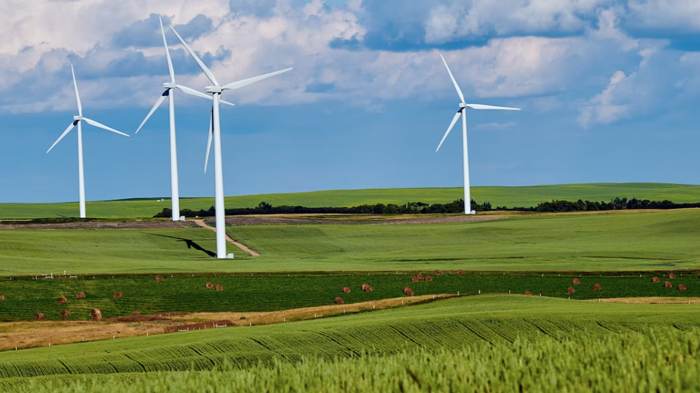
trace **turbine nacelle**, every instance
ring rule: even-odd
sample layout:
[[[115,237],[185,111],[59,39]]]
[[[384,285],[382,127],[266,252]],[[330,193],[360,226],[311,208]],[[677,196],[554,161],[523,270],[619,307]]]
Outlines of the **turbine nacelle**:
[[[169,89],[173,89],[177,87],[177,84],[174,82],[166,82],[168,83],[163,83],[163,88]]]
[[[206,86],[205,89],[206,92],[212,94],[218,94],[222,93],[223,89],[223,87],[219,85],[216,85],[212,86]]]
[[[462,103],[459,104],[459,107],[463,109],[469,106],[468,105],[468,104],[462,102]]]
[[[82,120],[83,120],[83,116],[78,115],[73,117],[74,121],[74,126],[78,122]]]

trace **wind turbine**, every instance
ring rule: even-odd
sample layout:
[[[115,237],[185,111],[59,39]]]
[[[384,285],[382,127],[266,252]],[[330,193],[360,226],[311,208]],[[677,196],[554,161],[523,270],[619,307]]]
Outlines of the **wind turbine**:
[[[207,99],[212,100],[212,97],[196,90],[176,83],[174,69],[171,60],[161,18],[160,23],[161,31],[166,54],[169,72],[171,78],[170,82],[164,83],[163,86],[165,90],[134,134],[137,134],[158,107],[163,103],[165,99],[169,98],[170,145],[171,177],[171,183],[172,221],[180,221],[179,196],[179,189],[176,136],[174,100],[174,89],[179,89],[187,94]],[[230,105],[234,104],[226,103]]]
[[[78,130],[78,151],[79,173],[80,218],[86,218],[85,195],[83,159],[82,129],[81,124],[83,120],[90,125],[128,137],[130,136],[100,123],[82,116],[82,107],[74,71],[72,64],[71,68],[77,101],[78,115],[73,117],[73,121],[68,127],[47,151],[47,155],[77,124]]]
[[[219,107],[221,100],[221,93],[226,90],[234,90],[285,72],[292,70],[291,68],[233,82],[222,86],[218,82],[213,74],[197,56],[171,25],[171,28],[186,49],[202,70],[212,85],[205,87],[205,91],[212,95],[213,100],[210,131],[207,152],[207,157],[209,152],[213,132],[214,148],[215,192],[216,239],[217,247],[217,258],[225,258],[229,257],[226,251],[225,217],[222,156]]]
[[[466,108],[470,108],[478,110],[521,110],[518,108],[503,107],[477,104],[470,104],[466,103],[462,92],[451,72],[443,56],[440,55],[450,77],[458,94],[461,101],[459,105],[459,109],[453,118],[448,128],[436,150],[438,151],[448,135],[460,116],[462,116],[462,135],[464,175],[464,196],[465,214],[472,214],[471,205],[469,169],[468,160],[467,130],[466,115]]]

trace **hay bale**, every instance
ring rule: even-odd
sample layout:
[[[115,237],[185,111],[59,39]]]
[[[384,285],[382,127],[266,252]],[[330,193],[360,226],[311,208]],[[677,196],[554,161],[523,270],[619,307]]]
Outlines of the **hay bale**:
[[[415,294],[413,290],[411,288],[407,287],[405,287],[403,291],[404,294],[408,296],[413,296]]]
[[[343,287],[342,290],[343,293],[350,293],[351,291],[352,290],[348,287]]]
[[[361,286],[361,289],[364,291],[369,285],[365,283],[364,282]]]
[[[666,281],[663,283],[663,287],[666,288],[672,288],[673,286],[671,282],[670,281]]]
[[[567,292],[568,293],[575,293],[575,288],[573,287],[568,287]]]
[[[670,273],[668,277],[670,278],[668,279],[675,279],[676,277],[676,276],[674,273]]]
[[[76,298],[85,298],[85,293],[81,291],[82,292],[77,292],[76,294]]]
[[[42,313],[38,313],[34,315],[34,319],[39,320],[39,319],[43,319],[44,318],[44,314]]]
[[[459,275],[463,275],[464,273],[464,271],[460,269],[456,271],[456,274]],[[700,279],[700,274],[699,277]]]
[[[421,273],[419,273],[415,276],[420,280],[424,279],[424,275]]]
[[[368,285],[364,290],[366,291],[364,292],[373,292],[373,287],[372,287]]]
[[[416,276],[413,276],[411,279],[412,282],[418,282],[419,280],[420,279]]]
[[[219,284],[220,285],[216,285],[215,290],[218,291],[223,291],[223,286]]]
[[[214,284],[210,282],[207,282],[205,285],[206,288],[210,289],[214,287]]]
[[[602,289],[601,285],[596,283],[595,285],[594,283],[593,290],[596,291],[602,290]]]
[[[5,300],[5,296],[4,295],[0,295],[0,301],[4,301]]]
[[[429,276],[425,276],[425,281],[428,282],[433,281],[433,277],[428,275]]]
[[[93,309],[90,311],[91,319],[94,321],[98,321],[102,319],[102,317],[101,313],[99,309]]]
[[[70,316],[70,312],[66,310],[62,311],[60,313],[61,318],[62,317],[68,317]]]
[[[61,304],[65,304],[67,303],[67,299],[65,297],[61,297],[57,299],[57,303]]]
[[[576,278],[575,277],[572,281],[573,284],[576,285],[581,284],[581,283],[580,279]]]
[[[533,294],[529,291],[525,291],[524,294],[525,295],[531,295]]]
[[[680,291],[685,291],[687,289],[685,285],[683,284],[679,284],[677,288]]]
[[[442,272],[440,270],[436,270],[435,272],[434,270],[434,275],[437,276],[442,275]]]
[[[159,282],[163,281],[163,276],[159,275],[156,275],[155,278],[155,280]]]
[[[652,280],[653,283],[658,283],[660,282],[660,278],[658,277],[653,277]]]
[[[122,298],[123,296],[124,295],[120,292],[115,292],[113,295],[114,298]]]
[[[342,298],[338,297],[336,297],[334,301],[335,304],[343,304],[344,302],[344,300]]]

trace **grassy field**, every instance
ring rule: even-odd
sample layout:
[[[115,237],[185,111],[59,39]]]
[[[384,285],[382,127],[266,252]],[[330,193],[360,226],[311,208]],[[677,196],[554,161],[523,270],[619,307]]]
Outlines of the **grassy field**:
[[[412,273],[390,274],[285,274],[216,274],[187,274],[167,275],[162,282],[156,282],[152,276],[82,276],[77,279],[58,277],[54,279],[1,279],[0,292],[7,300],[0,302],[0,321],[32,319],[33,315],[40,312],[48,319],[60,319],[87,320],[91,309],[99,308],[105,318],[130,315],[134,312],[149,314],[168,312],[261,312],[329,305],[333,305],[335,297],[342,297],[346,304],[402,297],[403,288],[411,287],[417,296],[433,294],[523,293],[528,290],[535,295],[577,299],[619,298],[626,297],[700,297],[700,281],[696,273],[679,275],[674,279],[668,279],[665,273],[653,273],[601,276],[597,274],[578,275],[542,274],[457,274],[446,272],[439,276],[432,275],[433,281],[411,282]],[[205,288],[206,281],[222,285],[225,290],[220,292]],[[365,282],[374,288],[374,292],[363,292],[361,287]],[[70,318],[63,318],[58,315],[63,309],[71,312]],[[81,290],[87,295],[84,299],[76,299],[75,294]],[[667,280],[673,283],[673,288],[663,288],[662,283]],[[67,304],[57,304],[58,297],[67,297]],[[351,287],[352,293],[340,293],[344,286]],[[652,276],[661,277],[661,283],[652,283]],[[684,284],[688,290],[678,291],[677,284]],[[579,278],[582,284],[572,285],[572,278]],[[121,292],[124,298],[113,298],[114,292]],[[567,287],[575,287],[575,294],[567,293]],[[594,291],[592,286],[597,283],[603,290]]]
[[[616,197],[621,197],[656,200],[670,200],[677,203],[690,202],[700,202],[700,185],[689,185],[654,183],[596,183],[588,184],[512,187],[498,187],[484,186],[471,188],[472,196],[478,203],[489,202],[494,206],[528,207],[554,199],[608,201]],[[300,205],[310,207],[335,207],[382,203],[404,204],[408,202],[445,203],[464,197],[462,188],[418,188],[414,189],[384,189],[338,190],[296,193],[250,195],[226,197],[227,208],[240,207],[256,207],[262,200],[275,206],[282,205]],[[170,206],[169,198],[160,203],[153,199],[87,202],[88,217],[111,218],[127,218],[150,217]],[[39,203],[33,204],[1,203],[0,208],[0,219],[27,218],[71,217],[78,216],[78,203]],[[181,208],[194,210],[207,209],[215,204],[213,198],[185,198],[180,201]]]
[[[486,344],[494,346],[504,345],[510,347],[517,339],[534,340],[549,337],[559,340],[574,339],[577,349],[569,354],[595,352],[602,340],[615,335],[627,336],[646,335],[649,329],[661,329],[667,333],[696,329],[700,324],[700,305],[639,305],[611,304],[539,297],[497,295],[455,298],[423,305],[299,322],[274,325],[217,329],[48,347],[0,353],[0,384],[16,383],[10,378],[52,375],[129,373],[151,371],[210,370],[228,363],[242,369],[273,365],[275,361],[295,363],[308,356],[326,360],[357,357],[363,355],[389,355],[419,348],[432,350],[474,347]],[[688,347],[687,361],[695,363],[697,352],[697,335],[694,330]],[[670,353],[664,339],[651,334],[659,355]],[[539,356],[546,356],[545,365],[558,361],[545,347]],[[573,357],[568,367],[581,366]],[[611,347],[612,353],[618,353],[620,347]],[[646,357],[636,359],[647,364]]]
[[[474,222],[432,224],[380,225],[297,225],[228,227],[229,235],[262,255],[253,259],[229,244],[238,259],[218,261],[209,257],[214,248],[214,233],[200,228],[148,230],[0,230],[0,275],[63,273],[155,273],[190,272],[359,271],[434,270],[587,271],[697,269],[700,265],[700,209],[659,212],[515,216],[506,219]]]

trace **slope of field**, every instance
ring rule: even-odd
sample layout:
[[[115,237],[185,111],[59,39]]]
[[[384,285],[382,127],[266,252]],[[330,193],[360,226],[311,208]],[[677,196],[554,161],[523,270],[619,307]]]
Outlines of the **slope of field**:
[[[226,271],[231,264],[232,260],[217,260],[211,257],[215,249],[215,234],[207,229],[199,228],[181,229],[121,230],[34,230],[17,229],[0,230],[0,275],[21,274],[61,274],[66,270],[69,274],[88,273],[144,272],[163,271]],[[232,244],[228,244],[228,251],[234,253],[237,258],[246,258],[246,254]]]
[[[700,185],[690,185],[655,183],[594,183],[586,184],[510,187],[477,186],[471,188],[472,198],[480,203],[489,202],[494,206],[521,207],[529,207],[552,199],[606,201],[619,197],[655,200],[670,200],[677,203],[692,202],[700,202]],[[242,207],[256,207],[260,202],[265,201],[275,206],[284,205],[315,207],[342,207],[381,203],[404,204],[408,202],[447,203],[464,197],[462,188],[417,188],[413,189],[383,189],[337,190],[295,193],[250,195],[226,197],[227,208]],[[157,202],[157,198],[147,199],[87,202],[87,210],[90,217],[109,218],[126,218],[151,217],[166,207],[170,207],[169,198],[162,202]],[[0,219],[26,218],[73,217],[78,216],[78,203],[43,203],[30,204],[2,203],[0,207]],[[207,209],[215,204],[213,198],[185,198],[180,201],[181,208],[194,210]]]
[[[654,296],[682,299],[700,296],[700,282],[695,273],[678,273],[675,279],[668,278],[668,273],[651,273],[619,275],[538,273],[486,274],[477,273],[458,275],[453,272],[443,272],[439,277],[428,271],[433,281],[410,282],[413,273],[393,272],[389,274],[380,273],[330,274],[182,274],[166,275],[162,282],[156,282],[152,276],[82,276],[78,278],[58,277],[51,279],[13,278],[0,280],[0,293],[6,297],[0,304],[0,321],[31,320],[36,313],[42,312],[46,320],[90,320],[90,309],[99,308],[104,318],[127,316],[135,312],[150,314],[170,312],[262,312],[332,305],[336,297],[341,297],[346,304],[404,297],[403,288],[411,287],[417,296],[435,294],[522,293],[529,291],[536,295],[584,300],[591,299]],[[207,282],[223,286],[223,292],[204,287]],[[366,283],[374,287],[372,292],[361,291],[361,286]],[[68,319],[59,316],[63,309],[72,313]],[[76,299],[76,292],[84,292],[86,298]],[[662,287],[665,280],[673,283],[671,288]],[[652,276],[662,278],[660,283],[652,283]],[[351,288],[351,293],[340,293],[343,287]],[[60,304],[56,301],[64,296],[68,303]],[[115,292],[123,293],[123,298],[113,298]],[[594,283],[601,285],[602,290],[593,290]],[[684,284],[688,290],[677,290],[679,284]],[[575,287],[575,293],[567,293],[568,287]],[[574,278],[580,279],[581,284],[571,284]]]
[[[304,357],[331,359],[355,357],[363,353],[384,355],[407,349],[422,347],[431,349],[454,348],[484,344],[507,344],[517,339],[539,338],[544,335],[560,339],[581,336],[599,339],[618,333],[643,332],[653,327],[685,330],[700,326],[700,305],[630,305],[597,303],[539,297],[499,295],[455,298],[430,304],[315,320],[274,325],[217,329],[48,347],[0,353],[0,383],[6,378],[51,375],[119,373],[153,371],[208,370],[228,362],[238,368],[271,364],[275,361],[297,361]],[[587,349],[588,341],[580,346]]]

